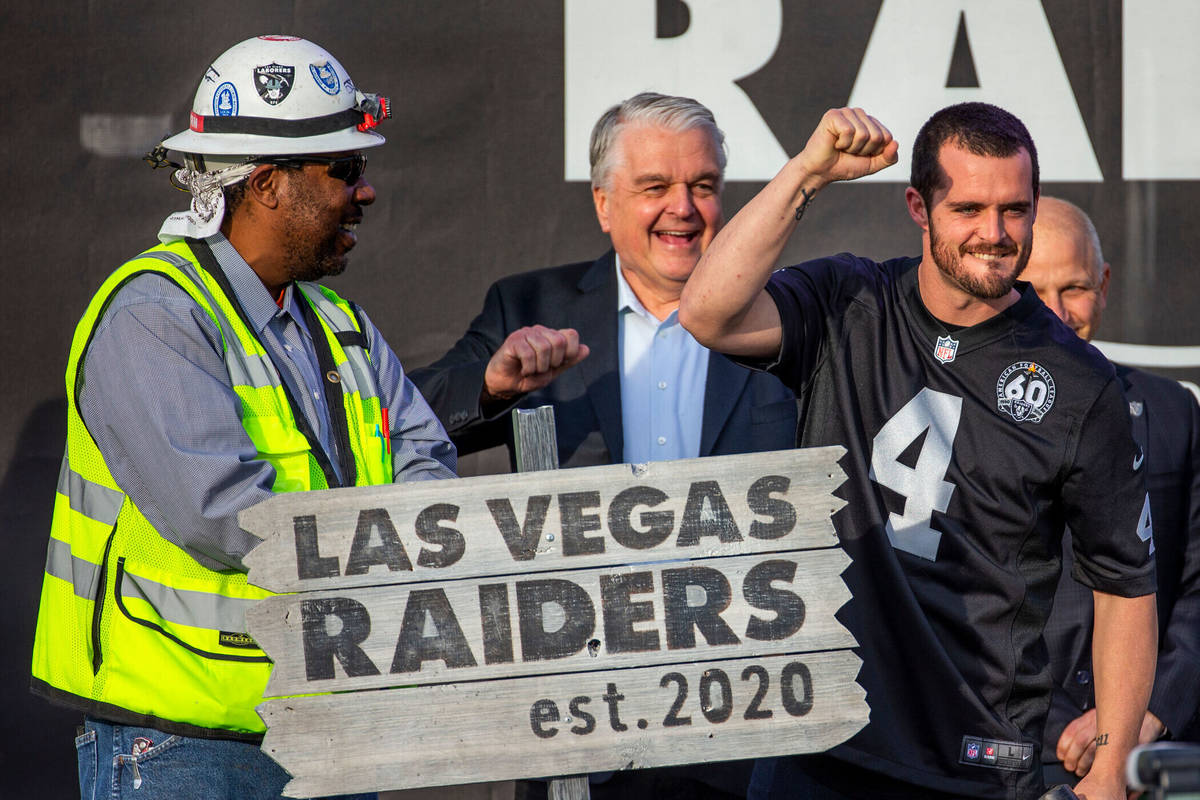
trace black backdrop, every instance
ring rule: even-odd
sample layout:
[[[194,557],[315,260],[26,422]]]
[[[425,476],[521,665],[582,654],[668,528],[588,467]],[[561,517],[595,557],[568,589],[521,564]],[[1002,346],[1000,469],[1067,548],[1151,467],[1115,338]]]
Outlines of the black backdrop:
[[[593,258],[607,246],[595,223],[587,184],[564,179],[564,108],[570,90],[565,62],[567,6],[594,0],[327,2],[323,0],[182,3],[102,0],[3,1],[0,5],[3,110],[0,143],[4,174],[0,236],[9,320],[0,401],[9,411],[0,433],[0,532],[6,543],[3,626],[0,797],[65,797],[74,792],[73,728],[78,719],[28,695],[28,666],[52,500],[64,435],[63,372],[73,327],[92,292],[120,262],[152,244],[162,218],[186,200],[136,157],[157,136],[183,128],[197,82],[211,58],[238,41],[258,33],[294,33],[314,40],[335,54],[362,88],[391,95],[398,115],[381,128],[390,142],[370,153],[369,176],[379,195],[367,214],[349,270],[331,285],[363,303],[407,366],[420,366],[446,350],[477,311],[488,283],[502,275],[546,265]],[[1092,212],[1116,276],[1101,338],[1109,341],[1177,347],[1200,343],[1193,255],[1200,247],[1192,212],[1200,195],[1193,173],[1151,181],[1123,179],[1123,57],[1123,13],[1141,13],[1115,0],[1044,0],[1045,15],[1104,181],[1046,183],[1044,191],[1069,198]],[[737,82],[787,154],[799,150],[824,108],[847,103],[883,0],[783,0],[778,47],[761,68]],[[846,249],[877,258],[919,252],[919,239],[902,206],[903,182],[838,186],[823,193],[786,253],[787,262]],[[642,6],[659,39],[686,37],[695,14],[720,0],[621,0],[620,7]],[[974,86],[973,47],[979,46],[967,17],[946,69],[948,86]],[[761,187],[761,180],[731,181],[725,194],[730,215]],[[608,55],[628,73],[639,59],[628,43],[614,42]],[[1136,3],[1161,15],[1165,33],[1186,3]],[[1194,87],[1171,100],[1197,118],[1200,95]],[[1194,127],[1180,130],[1180,151],[1194,149]],[[670,90],[660,75],[646,74],[644,86]],[[1164,372],[1196,382],[1200,368]],[[1011,68],[1018,75],[1024,63],[1015,50]],[[903,83],[906,64],[898,63],[894,79]],[[731,166],[740,144],[731,137]]]

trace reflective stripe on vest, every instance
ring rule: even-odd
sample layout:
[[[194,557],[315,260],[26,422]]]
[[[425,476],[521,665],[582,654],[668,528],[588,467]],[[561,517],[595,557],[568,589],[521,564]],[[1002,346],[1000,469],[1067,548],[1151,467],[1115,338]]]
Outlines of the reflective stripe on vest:
[[[262,458],[275,466],[274,492],[324,488],[327,481],[309,442],[299,428],[276,367],[218,282],[200,265],[186,241],[153,248],[116,271],[96,295],[76,330],[66,377],[68,400],[68,439],[58,483],[33,658],[34,683],[52,687],[56,698],[85,709],[125,709],[138,717],[253,734],[265,729],[254,708],[261,701],[271,663],[245,632],[245,610],[271,593],[249,584],[242,573],[210,571],[157,533],[115,482],[78,411],[76,391],[84,352],[109,300],[125,282],[141,272],[160,273],[184,289],[219,329],[232,388],[242,401],[242,423]],[[333,292],[311,283],[301,289],[321,320],[321,330],[309,330],[314,339],[326,341],[336,364],[352,454],[358,484],[391,482],[391,460],[377,429],[381,400],[369,354],[361,347],[342,347],[337,335],[362,335],[354,310]]]
[[[122,597],[139,597],[152,605],[162,619],[181,625],[230,632],[244,632],[246,611],[258,600],[248,601],[214,595],[202,592],[181,590],[124,572],[120,589]],[[100,571],[98,566],[72,556],[69,545],[53,538],[48,549],[46,573],[72,583],[76,596],[87,599],[95,596]]]
[[[89,481],[70,469],[69,456],[63,455],[57,489],[59,493],[69,497],[72,510],[90,518],[111,526],[115,523],[125,498],[124,494],[116,490]]]

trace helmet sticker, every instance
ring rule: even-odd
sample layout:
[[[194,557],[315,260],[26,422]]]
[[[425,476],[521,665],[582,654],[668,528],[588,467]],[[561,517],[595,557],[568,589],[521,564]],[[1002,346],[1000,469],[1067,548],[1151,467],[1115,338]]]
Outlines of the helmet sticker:
[[[226,82],[219,85],[213,95],[213,116],[236,116],[238,112],[238,95],[236,89],[232,83]]]
[[[285,66],[273,62],[269,65],[254,67],[254,83],[260,97],[270,105],[277,105],[287,97],[292,88],[295,70],[293,66]]]
[[[341,87],[339,78],[335,69],[328,60],[323,65],[313,64],[309,65],[310,72],[319,87],[328,94],[335,95],[339,92]]]
[[[997,382],[996,389],[999,410],[1008,414],[1018,422],[1030,422],[1039,423],[1053,405],[1056,394],[1055,383],[1049,372],[1042,366],[1034,362],[1022,361],[1011,365],[1002,373]]]

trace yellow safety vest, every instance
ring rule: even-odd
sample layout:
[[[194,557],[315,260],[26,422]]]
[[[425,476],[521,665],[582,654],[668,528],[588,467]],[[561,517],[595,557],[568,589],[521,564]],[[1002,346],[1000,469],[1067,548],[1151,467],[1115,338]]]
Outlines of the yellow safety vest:
[[[299,426],[278,371],[218,277],[204,267],[194,251],[208,246],[190,239],[152,248],[119,268],[97,292],[75,332],[67,369],[68,433],[56,497],[33,655],[33,691],[101,718],[143,724],[185,734],[221,729],[234,735],[259,735],[266,729],[254,709],[261,702],[271,664],[246,631],[245,610],[272,593],[248,583],[243,572],[210,570],[159,534],[115,482],[76,405],[84,353],[110,299],[130,278],[147,271],[162,274],[183,288],[219,327],[232,386],[242,402],[241,420],[261,459],[275,467],[274,492],[327,488],[334,475],[321,448],[313,446]],[[341,460],[346,485],[372,485],[392,482],[391,454],[381,424],[381,398],[363,333],[352,307],[330,290],[309,282],[297,286],[314,315],[307,317],[325,375],[326,392],[342,390],[342,407],[329,406],[333,427],[354,458]]]

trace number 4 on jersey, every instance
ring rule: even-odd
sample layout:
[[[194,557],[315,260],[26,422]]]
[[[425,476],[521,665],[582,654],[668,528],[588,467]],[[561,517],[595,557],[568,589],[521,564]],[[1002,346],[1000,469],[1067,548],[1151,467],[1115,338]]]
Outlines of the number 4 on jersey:
[[[1141,512],[1137,528],[1137,536],[1143,541],[1149,543],[1149,552],[1151,555],[1155,552],[1149,495],[1148,492],[1145,497],[1143,508]]]
[[[903,513],[890,513],[886,525],[886,532],[893,547],[926,559],[936,560],[941,533],[931,527],[932,512],[945,513],[956,485],[944,480],[952,455],[952,447],[961,416],[962,398],[933,390],[926,387],[888,420],[873,439],[870,478],[904,497]],[[899,461],[900,456],[928,430],[913,468]]]

